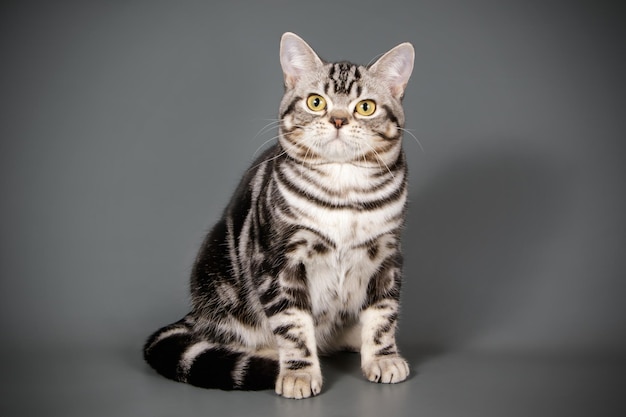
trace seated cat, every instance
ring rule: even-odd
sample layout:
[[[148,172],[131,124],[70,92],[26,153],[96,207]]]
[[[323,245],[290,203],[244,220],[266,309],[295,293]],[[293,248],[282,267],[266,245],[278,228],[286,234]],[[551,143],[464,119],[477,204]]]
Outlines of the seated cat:
[[[395,339],[401,283],[401,263],[400,234],[405,218],[407,191],[407,166],[401,143],[404,120],[402,97],[413,68],[414,50],[408,42],[396,46],[368,67],[345,62],[326,63],[297,35],[285,32],[280,43],[280,61],[284,75],[285,92],[279,108],[279,139],[249,167],[223,214],[204,241],[194,265],[191,278],[191,311],[182,319],[155,332],[144,345],[144,358],[155,370],[168,378],[206,388],[253,390],[274,388],[277,393],[287,398],[305,398],[319,394],[323,385],[319,355],[341,350],[360,351],[362,372],[370,382],[399,383],[409,376],[409,366],[399,353]]]

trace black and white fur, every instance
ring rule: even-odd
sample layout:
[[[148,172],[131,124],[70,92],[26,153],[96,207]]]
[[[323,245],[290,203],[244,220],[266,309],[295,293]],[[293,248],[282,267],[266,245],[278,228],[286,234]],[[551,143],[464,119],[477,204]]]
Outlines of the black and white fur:
[[[404,116],[401,104],[403,93],[413,68],[414,51],[410,43],[399,44],[369,67],[344,62],[324,63],[305,42],[293,33],[285,33],[281,40],[280,58],[285,80],[285,92],[280,107],[279,141],[256,160],[243,178],[224,213],[205,240],[194,265],[191,280],[192,310],[186,317],[157,331],[148,340],[143,351],[146,361],[163,376],[207,388],[252,390],[274,388],[278,394],[290,398],[305,398],[318,394],[323,386],[318,355],[339,350],[359,351],[364,376],[372,382],[393,383],[405,380],[410,372],[406,361],[399,355],[395,340],[401,281],[400,233],[405,217],[407,190],[407,168],[401,145]],[[316,112],[307,106],[307,99],[312,93],[325,99],[326,107]],[[374,113],[363,117],[355,108],[365,98],[376,104]]]

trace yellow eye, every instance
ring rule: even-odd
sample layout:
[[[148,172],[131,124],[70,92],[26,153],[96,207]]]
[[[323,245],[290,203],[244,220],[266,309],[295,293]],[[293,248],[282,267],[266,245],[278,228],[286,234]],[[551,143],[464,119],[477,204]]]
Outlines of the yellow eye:
[[[316,94],[311,94],[307,99],[307,104],[308,108],[312,110],[317,112],[319,111],[323,111],[326,107],[326,103],[325,99],[321,96]]]
[[[355,110],[357,113],[363,116],[370,116],[375,112],[376,108],[376,103],[372,100],[367,99],[369,100],[363,100],[357,103]]]

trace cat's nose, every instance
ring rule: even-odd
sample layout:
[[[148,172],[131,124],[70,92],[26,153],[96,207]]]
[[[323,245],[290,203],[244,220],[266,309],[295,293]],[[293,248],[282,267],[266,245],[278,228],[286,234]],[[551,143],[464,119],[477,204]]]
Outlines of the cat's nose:
[[[346,117],[340,116],[336,116],[332,115],[334,116],[330,116],[330,123],[334,125],[337,129],[340,129],[344,124],[345,126],[348,122],[348,118]]]

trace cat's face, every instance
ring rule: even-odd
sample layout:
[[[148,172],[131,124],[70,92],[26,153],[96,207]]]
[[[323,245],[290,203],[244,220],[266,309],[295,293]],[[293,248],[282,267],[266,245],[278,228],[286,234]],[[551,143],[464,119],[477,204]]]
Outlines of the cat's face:
[[[305,42],[294,34],[286,33],[281,40],[281,63],[285,77],[285,93],[280,108],[281,124],[279,142],[289,155],[308,164],[347,163],[362,166],[379,167],[393,163],[400,153],[404,116],[401,104],[403,92],[413,67],[414,52],[411,44],[405,43],[392,49],[371,66],[367,67],[346,63],[324,63]]]

